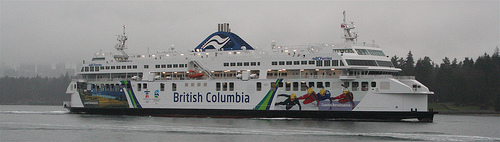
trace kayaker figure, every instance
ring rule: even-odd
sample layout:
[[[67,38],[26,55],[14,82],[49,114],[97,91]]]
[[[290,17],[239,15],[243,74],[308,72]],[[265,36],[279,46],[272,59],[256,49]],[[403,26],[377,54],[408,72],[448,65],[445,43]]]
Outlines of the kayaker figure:
[[[307,92],[308,93],[298,98],[300,100],[304,99],[303,104],[308,104],[317,100],[317,95],[312,88],[314,86],[310,86],[309,88],[308,86]]]
[[[282,96],[288,97],[285,101],[281,102],[275,103],[275,105],[286,105],[286,110],[289,110],[290,109],[297,104],[299,106],[299,110],[301,110],[301,106],[300,103],[296,97],[296,94],[292,93],[291,95],[281,94],[277,95],[279,96],[277,97]]]
[[[345,103],[349,102],[351,105],[353,110],[355,108],[355,104],[353,100],[353,93],[351,92],[346,88],[344,89],[347,89],[342,92],[344,93],[340,95],[335,97],[332,97],[332,99],[338,99],[338,102],[342,104]]]
[[[328,99],[330,100],[330,104],[332,104],[332,100],[330,91],[327,90],[323,88],[319,91],[321,92],[317,94],[317,103],[319,107],[319,102],[324,100]],[[331,106],[330,107],[331,109]]]

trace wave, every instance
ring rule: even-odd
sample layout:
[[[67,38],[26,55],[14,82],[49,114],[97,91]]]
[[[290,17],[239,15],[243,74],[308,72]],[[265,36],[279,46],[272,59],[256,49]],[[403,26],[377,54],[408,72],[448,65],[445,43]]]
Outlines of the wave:
[[[63,110],[59,111],[0,111],[0,114],[36,114],[53,115],[66,114],[70,112],[68,111]]]
[[[268,129],[248,128],[215,127],[185,126],[169,126],[147,125],[111,125],[107,124],[91,125],[72,125],[50,124],[11,123],[2,123],[0,125],[2,130],[68,130],[70,131],[109,130],[117,132],[142,133],[156,133],[163,134],[167,133],[194,134],[223,135],[245,135],[278,136],[282,136],[305,137],[309,136],[320,137],[333,137],[355,139],[363,139],[363,138],[379,140],[391,140],[414,141],[500,141],[500,138],[477,136],[455,135],[447,134],[439,132],[415,132],[393,133],[375,133],[353,132],[340,132],[329,129],[310,130],[306,129],[302,130],[278,129],[272,128]]]

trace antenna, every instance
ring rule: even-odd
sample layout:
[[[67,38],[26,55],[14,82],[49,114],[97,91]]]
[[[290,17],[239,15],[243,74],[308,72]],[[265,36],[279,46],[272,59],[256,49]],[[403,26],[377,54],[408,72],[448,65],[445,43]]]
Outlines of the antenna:
[[[345,24],[346,19],[345,21],[346,18],[345,13],[345,9],[343,12],[343,21]]]
[[[126,25],[123,25],[123,34],[125,37],[125,31]]]
[[[120,51],[122,55],[114,55],[115,60],[120,61],[128,60],[128,56],[129,57],[125,52],[124,49],[126,49],[125,44],[126,40],[128,39],[126,35],[125,34],[125,30],[126,26],[124,24],[123,27],[123,34],[121,35],[116,35],[119,37],[116,39],[120,42],[116,44],[115,47],[119,53]]]
[[[343,28],[344,32],[344,36],[343,38],[345,39],[345,43],[350,44],[355,43],[356,37],[357,39],[357,34],[356,34],[352,32],[351,33],[351,29],[354,29],[355,27],[354,22],[350,22],[350,24],[349,25],[346,21],[346,18],[345,11],[343,11],[343,23],[341,24],[341,28]]]

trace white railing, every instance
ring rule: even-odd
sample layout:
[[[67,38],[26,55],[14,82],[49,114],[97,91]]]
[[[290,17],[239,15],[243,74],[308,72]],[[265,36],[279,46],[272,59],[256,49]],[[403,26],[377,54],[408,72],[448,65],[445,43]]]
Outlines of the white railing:
[[[415,80],[415,76],[394,76],[395,79],[411,79]]]

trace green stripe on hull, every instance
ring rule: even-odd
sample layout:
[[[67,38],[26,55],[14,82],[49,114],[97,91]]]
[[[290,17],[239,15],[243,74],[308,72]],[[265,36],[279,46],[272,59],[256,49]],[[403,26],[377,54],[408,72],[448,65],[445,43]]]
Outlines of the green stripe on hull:
[[[270,107],[273,99],[276,92],[271,89],[266,95],[260,102],[257,106],[255,106],[254,110],[269,110]],[[277,79],[275,83],[276,83],[276,88],[273,90],[277,90],[279,82],[280,82],[284,79]]]

